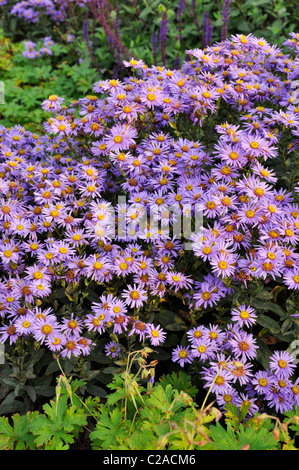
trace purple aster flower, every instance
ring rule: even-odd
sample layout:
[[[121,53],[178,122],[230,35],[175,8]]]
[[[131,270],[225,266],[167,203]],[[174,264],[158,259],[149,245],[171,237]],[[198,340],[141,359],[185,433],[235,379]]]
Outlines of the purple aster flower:
[[[210,358],[214,358],[217,348],[216,344],[211,342],[206,336],[206,338],[202,337],[202,338],[195,341],[192,345],[192,354],[194,358],[198,358],[199,360],[203,362]]]
[[[241,331],[237,332],[239,333],[235,333],[233,337],[229,341],[232,352],[237,358],[241,358],[241,360],[246,361],[247,359],[251,359],[255,358],[257,349],[256,341],[251,334]]]
[[[113,127],[110,131],[110,135],[105,138],[105,142],[108,150],[112,151],[127,150],[131,146],[135,144],[135,139],[137,135],[137,131],[131,126],[127,124],[121,124]]]
[[[250,226],[255,226],[260,222],[262,215],[262,208],[255,203],[254,203],[250,201],[241,207],[240,207],[238,211],[238,224],[239,224],[245,227]]]
[[[4,326],[0,327],[0,340],[3,344],[9,337],[9,341],[11,345],[12,344],[16,342],[19,336],[19,335],[15,326],[13,321],[12,320],[9,324]]]
[[[267,140],[257,135],[251,135],[247,134],[249,135],[242,137],[241,144],[244,151],[255,157],[263,156],[265,161],[269,158],[274,158],[277,154],[277,148],[271,146]]]
[[[190,347],[177,346],[173,351],[172,354],[172,361],[175,362],[179,362],[180,366],[184,367],[185,364],[190,363],[193,361],[193,356]]]
[[[192,285],[193,281],[190,277],[178,272],[172,272],[174,271],[167,273],[166,280],[170,285],[172,287],[174,287],[176,293],[179,289],[185,288],[189,288]]]
[[[54,342],[56,337],[60,336],[60,328],[58,322],[52,318],[46,317],[45,318],[41,317],[42,318],[36,318],[34,324],[32,333],[33,333],[35,339],[42,344],[47,340],[50,342]]]
[[[221,277],[228,277],[233,275],[235,271],[236,256],[230,253],[225,252],[227,253],[220,252],[220,253],[215,254],[211,260],[210,261],[212,269],[212,271]]]
[[[251,363],[247,363],[244,361],[235,360],[229,365],[229,369],[233,376],[233,381],[234,383],[238,381],[240,385],[244,385],[251,381],[253,376],[252,371],[252,367],[253,367]]]
[[[111,321],[111,313],[104,310],[100,310],[93,314],[87,314],[86,318],[84,320],[84,325],[87,329],[89,331],[95,331],[99,333],[100,334],[104,332],[105,331],[105,327],[107,323]]]
[[[291,392],[292,392],[295,405],[298,406],[299,404],[299,378],[297,378],[293,384],[291,386]]]
[[[79,343],[78,342],[80,338],[79,336],[72,334],[70,335],[63,336],[62,341],[62,345],[63,347],[60,353],[62,357],[66,357],[70,359],[72,356],[79,357],[81,354],[81,348]]]
[[[270,358],[269,366],[271,371],[279,378],[283,379],[287,378],[292,375],[297,366],[294,363],[294,358],[286,351],[275,351]]]
[[[153,324],[147,324],[147,327],[146,338],[150,339],[151,344],[154,346],[158,346],[165,341],[166,335],[166,334],[160,326],[156,326]]]
[[[113,333],[116,334],[120,334],[127,330],[128,325],[130,320],[130,317],[123,314],[119,314],[115,316],[114,316],[112,321],[113,323]]]
[[[191,344],[196,344],[203,336],[206,332],[207,331],[206,327],[202,326],[198,326],[193,328],[187,332],[187,337]]]
[[[193,297],[195,301],[195,305],[198,310],[202,305],[205,309],[207,306],[211,306],[217,303],[220,298],[219,294],[216,292],[214,292],[214,286],[213,286],[208,282],[199,283],[195,282],[195,288],[199,287],[199,289],[195,291]]]
[[[293,267],[295,268],[285,272],[283,277],[284,279],[284,283],[291,289],[299,290],[299,268],[295,267]]]
[[[51,285],[49,282],[44,279],[40,280],[33,280],[32,285],[32,292],[34,297],[45,297],[49,295],[50,294],[52,290]]]
[[[62,332],[65,334],[77,334],[82,332],[83,326],[83,321],[78,318],[80,317],[76,316],[72,311],[71,316],[71,318],[65,318],[63,319],[60,327]]]
[[[224,410],[227,404],[232,404],[232,405],[236,404],[236,401],[238,396],[238,392],[232,388],[221,394],[222,393],[218,393],[216,397],[216,401],[220,409]]]
[[[266,397],[267,403],[269,407],[274,408],[277,413],[283,413],[291,410],[294,406],[294,400],[292,396],[289,392],[288,390],[281,390],[283,389],[278,390],[275,386],[273,387],[272,387],[270,392],[268,392]]]
[[[127,312],[127,307],[124,301],[123,301],[119,299],[115,298],[111,303],[109,307],[109,310],[111,314],[112,320],[115,316],[120,315],[125,315]]]
[[[20,317],[15,321],[14,325],[18,334],[21,335],[28,335],[32,333],[34,328],[35,318],[32,314],[29,313],[25,315]]]
[[[146,290],[135,284],[133,286],[129,285],[127,285],[127,289],[123,290],[122,294],[121,294],[124,299],[125,299],[125,303],[130,307],[132,308],[136,307],[139,308],[143,306],[143,305],[146,301],[148,296]]]
[[[56,335],[58,336],[52,336],[50,335],[45,337],[45,345],[53,352],[59,352],[63,347],[63,339],[64,337],[60,334]]]
[[[205,330],[203,334],[203,339],[207,338],[212,344],[218,345],[218,346],[222,344],[225,339],[226,335],[227,334],[223,331],[221,329],[218,325],[212,325],[210,324]]]
[[[59,136],[63,136],[71,134],[72,130],[71,124],[67,121],[65,119],[61,120],[59,120],[55,118],[51,121],[50,126],[51,129],[54,134],[58,134]]]
[[[107,356],[111,356],[112,358],[116,358],[119,354],[121,350],[121,349],[120,345],[116,342],[114,341],[110,341],[105,345],[104,349]]]
[[[92,346],[96,344],[91,340],[91,339],[84,336],[80,336],[77,342],[81,350],[81,354],[84,356],[86,356],[90,355]]]
[[[205,382],[204,388],[211,388],[211,392],[215,394],[217,398],[220,394],[222,396],[227,393],[231,393],[233,389],[232,384],[232,376],[230,371],[218,369],[220,370],[205,369],[202,373],[202,377]]]
[[[134,334],[138,336],[139,337],[139,341],[145,341],[145,336],[147,333],[147,327],[146,323],[145,323],[140,320],[136,320],[133,324],[131,330],[128,335],[129,336],[133,335]]]
[[[242,304],[237,307],[234,308],[231,312],[232,321],[237,323],[241,328],[245,326],[249,327],[256,323],[257,316],[255,312],[255,309],[249,305]]]
[[[257,371],[254,375],[251,381],[254,390],[259,394],[263,395],[267,395],[267,393],[271,391],[271,387],[273,386],[275,382],[275,378],[267,371]]]

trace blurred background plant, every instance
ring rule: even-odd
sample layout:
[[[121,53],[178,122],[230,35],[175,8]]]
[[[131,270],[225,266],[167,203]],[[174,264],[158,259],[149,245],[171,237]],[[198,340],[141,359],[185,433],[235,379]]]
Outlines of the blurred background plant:
[[[1,105],[0,116],[2,125],[24,125],[28,128],[42,131],[41,124],[46,117],[39,105],[52,93],[73,100],[92,92],[92,85],[96,80],[128,74],[129,69],[123,67],[122,60],[133,58],[141,59],[149,66],[154,64],[172,68],[179,68],[185,58],[185,51],[192,48],[203,48],[232,34],[254,34],[280,46],[289,32],[296,31],[299,18],[299,4],[295,1],[269,0],[218,0],[214,1],[196,0],[153,0],[130,0],[126,1],[106,0],[78,0],[38,2],[34,0],[27,2],[3,0],[0,4],[0,65],[1,79],[5,84],[5,104]],[[47,38],[51,45],[45,50]]]

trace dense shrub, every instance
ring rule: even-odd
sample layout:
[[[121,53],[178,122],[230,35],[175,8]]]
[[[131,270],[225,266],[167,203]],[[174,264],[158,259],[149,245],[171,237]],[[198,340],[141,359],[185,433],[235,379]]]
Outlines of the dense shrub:
[[[151,357],[163,365],[189,368],[200,392],[210,387],[221,410],[228,401],[237,406],[250,405],[249,416],[268,408],[280,414],[298,406],[298,381],[295,375],[298,332],[298,237],[299,219],[297,167],[298,163],[297,38],[294,34],[284,44],[290,48],[288,53],[253,36],[238,35],[206,49],[188,50],[189,59],[179,71],[147,65],[137,58],[124,63],[134,72],[130,78],[97,81],[94,85],[95,93],[65,106],[63,97],[52,94],[42,107],[52,115],[44,124],[45,135],[38,136],[18,126],[1,129],[1,245],[1,340],[7,347],[7,359],[14,369],[6,368],[4,383],[9,387],[1,411],[28,406],[16,398],[27,396],[34,400],[38,391],[46,396],[52,393],[53,354],[61,359],[68,371],[87,378],[86,392],[105,395],[105,386],[127,363],[128,353],[146,343],[157,352]]]

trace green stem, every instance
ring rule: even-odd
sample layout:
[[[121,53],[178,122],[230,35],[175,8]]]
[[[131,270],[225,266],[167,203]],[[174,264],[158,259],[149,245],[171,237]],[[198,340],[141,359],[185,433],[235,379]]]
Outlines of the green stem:
[[[212,388],[217,378],[221,372],[222,370],[222,366],[220,366],[220,368],[213,381],[210,386],[205,398],[201,407],[201,412],[204,409],[205,405],[209,395],[210,395],[211,391]]]

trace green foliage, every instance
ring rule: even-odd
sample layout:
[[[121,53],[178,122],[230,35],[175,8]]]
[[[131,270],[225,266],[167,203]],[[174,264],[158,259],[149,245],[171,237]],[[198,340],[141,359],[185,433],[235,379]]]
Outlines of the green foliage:
[[[115,392],[108,396],[107,403],[101,406],[99,418],[95,429],[90,436],[93,449],[121,449],[125,450],[160,449],[188,449],[187,428],[196,415],[202,423],[206,422],[207,417],[199,417],[200,413],[196,411],[196,405],[187,393],[174,389],[171,384],[163,385],[157,382],[150,392],[139,386],[139,390],[134,394],[124,410],[123,406],[126,395],[125,376],[119,376],[112,382],[112,388],[116,388]],[[196,439],[203,439],[206,434],[206,428],[201,424],[195,431]]]
[[[38,412],[29,412],[25,415],[21,416],[18,414],[13,415],[11,420],[13,424],[10,424],[8,418],[0,417],[0,450],[24,450],[28,449],[33,450],[35,449],[34,439],[34,435],[30,432],[30,426],[34,419],[38,417]]]
[[[246,417],[248,411],[244,408],[239,411],[235,405],[227,404],[225,408],[225,426],[220,426],[219,422],[210,427],[210,437],[213,442],[213,448],[216,450],[296,450],[297,447],[295,442],[299,435],[298,420],[298,409],[285,413],[285,417],[282,422],[277,418],[264,413],[258,414],[251,418]]]
[[[299,409],[286,413],[283,422],[267,414],[257,414],[252,418],[247,417],[248,408],[244,407],[239,410],[236,406],[228,404],[223,413],[210,405],[204,408],[199,406],[188,393],[175,388],[171,383],[190,384],[188,375],[184,373],[166,375],[153,385],[149,382],[141,385],[138,374],[132,374],[129,370],[129,374],[116,375],[109,386],[111,391],[104,402],[100,404],[100,399],[89,396],[83,399],[77,392],[83,384],[82,380],[70,380],[63,374],[58,377],[54,400],[44,404],[41,411],[28,412],[23,415],[17,413],[9,417],[0,417],[0,450],[66,450],[75,449],[83,435],[85,441],[84,448],[95,450],[252,450],[287,450],[296,449],[295,439],[299,436],[298,415]]]
[[[53,48],[53,56],[30,60],[22,55],[24,48],[23,43],[13,43],[8,39],[4,38],[3,34],[0,30],[0,75],[5,87],[5,103],[0,105],[0,112],[1,124],[7,126],[21,125],[32,131],[43,132],[42,123],[47,120],[49,116],[41,107],[42,102],[52,94],[66,97],[66,101],[73,101],[84,95],[92,92],[92,84],[97,78],[97,71],[90,66],[90,61],[88,57],[79,64],[77,55],[68,63],[67,58],[71,51],[69,47],[60,45]]]
[[[172,374],[166,375],[161,377],[160,382],[161,380],[161,386],[165,388],[169,384],[175,389],[179,391],[183,391],[185,392],[193,398],[195,398],[198,391],[196,386],[191,383],[191,377],[187,374],[181,371],[177,372],[179,373],[172,372]]]
[[[56,391],[55,399],[43,405],[43,412],[28,412],[22,416],[18,414],[12,415],[11,424],[8,417],[0,417],[0,450],[68,450],[73,443],[78,439],[79,433],[83,431],[88,422],[88,418],[94,414],[98,407],[99,403],[99,399],[88,396],[85,400],[80,399],[75,392],[82,382],[75,380],[70,383],[65,376],[61,375],[58,380]]]
[[[75,405],[68,406],[68,401],[67,397],[64,396],[43,406],[44,414],[38,414],[32,422],[30,428],[35,437],[36,435],[35,441],[37,448],[42,446],[46,450],[66,450],[74,441],[78,436],[78,431],[82,429],[83,426],[87,424],[86,417],[83,410],[74,406]]]
[[[218,422],[215,427],[212,427],[210,436],[213,442],[213,446],[215,450],[274,450],[278,448],[278,443],[275,439],[272,432],[265,427],[258,429],[251,427],[240,425],[238,430],[234,431],[230,423],[228,422],[225,430]]]

